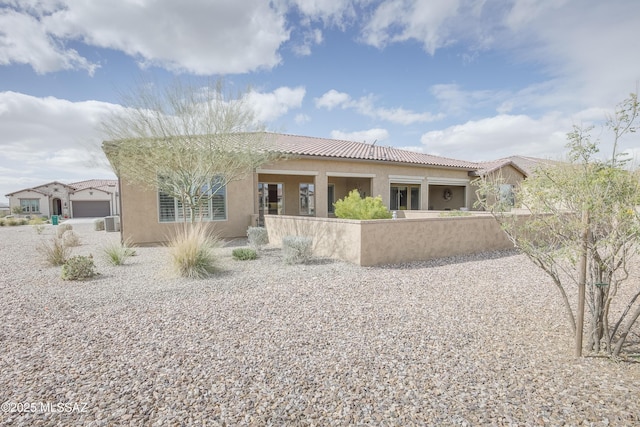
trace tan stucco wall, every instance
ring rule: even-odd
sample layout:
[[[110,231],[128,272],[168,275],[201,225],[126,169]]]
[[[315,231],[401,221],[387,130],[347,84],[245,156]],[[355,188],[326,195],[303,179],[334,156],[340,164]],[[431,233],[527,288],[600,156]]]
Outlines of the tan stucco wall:
[[[122,210],[121,219],[121,229],[123,239],[129,239],[135,244],[143,245],[166,242],[171,234],[180,223],[164,223],[159,222],[158,201],[158,192],[138,186],[127,185],[122,182],[121,191]],[[253,207],[254,181],[251,175],[242,180],[229,183],[227,190],[227,220],[221,221],[212,221],[207,223],[211,230],[223,238],[229,239],[246,236],[246,230],[250,224]]]
[[[279,246],[283,237],[289,235],[302,235],[312,237],[314,254],[338,259],[364,266],[399,263],[411,261],[424,260],[495,250],[512,248],[513,246],[492,216],[480,214],[467,217],[422,218],[410,219],[361,221],[324,218],[305,218],[269,215],[264,217],[270,243]]]

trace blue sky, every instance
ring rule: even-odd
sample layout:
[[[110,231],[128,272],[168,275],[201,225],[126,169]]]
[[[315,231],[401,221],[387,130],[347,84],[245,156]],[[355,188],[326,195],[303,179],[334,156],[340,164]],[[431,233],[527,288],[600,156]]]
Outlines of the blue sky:
[[[107,113],[118,109],[119,93],[130,89],[142,77],[168,82],[174,75],[190,79],[224,77],[230,86],[253,86],[250,101],[270,130],[313,136],[355,140],[410,149],[464,160],[490,160],[517,154],[547,158],[561,158],[571,125],[599,125],[615,105],[636,89],[640,76],[640,3],[636,0],[319,0],[112,0],[105,2],[78,0],[0,0],[0,203],[9,192],[55,180],[64,182],[114,177],[101,156],[98,124]],[[638,159],[640,142],[636,135],[622,141],[622,148]],[[606,153],[606,135],[597,127],[593,134],[602,136]]]

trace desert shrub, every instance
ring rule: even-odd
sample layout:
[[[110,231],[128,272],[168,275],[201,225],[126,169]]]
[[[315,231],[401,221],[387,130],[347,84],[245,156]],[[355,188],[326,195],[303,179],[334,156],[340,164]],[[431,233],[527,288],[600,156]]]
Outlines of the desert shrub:
[[[28,222],[29,225],[41,225],[45,223],[46,223],[46,221],[43,217],[39,216],[33,216]]]
[[[62,235],[62,240],[64,245],[69,247],[73,247],[80,246],[80,239],[79,237],[75,232],[71,230],[66,230]]]
[[[62,265],[66,262],[70,255],[71,249],[63,243],[62,239],[58,237],[53,237],[51,240],[43,242],[35,248],[44,258],[47,263],[52,266],[57,266]]]
[[[114,241],[114,242],[108,244],[103,247],[103,252],[107,261],[114,265],[123,265],[128,257],[136,255],[135,250],[130,247],[129,241],[125,241],[124,243]]]
[[[362,198],[357,190],[352,190],[346,198],[337,201],[334,205],[336,217],[340,218],[349,219],[367,220],[372,219],[385,219],[393,217],[391,213],[383,203],[381,196]]]
[[[93,277],[97,274],[92,255],[87,256],[75,256],[68,259],[62,266],[62,274],[61,276],[63,280],[82,280]]]
[[[36,232],[38,234],[42,234],[42,233],[44,230],[45,226],[42,224],[36,224],[32,226]]]
[[[56,232],[58,237],[62,237],[63,234],[67,231],[69,231],[73,229],[73,227],[69,224],[60,224],[57,226],[57,230]]]
[[[253,249],[259,250],[268,243],[268,234],[266,228],[262,227],[253,227],[249,226],[247,230],[248,243]]]
[[[297,264],[306,262],[312,257],[312,238],[305,236],[285,236],[282,240],[282,250],[284,262],[288,264]]]
[[[94,230],[97,231],[103,231],[105,230],[104,219],[97,219],[95,220],[94,221]]]
[[[19,225],[19,220],[15,218],[9,218],[6,223],[9,226],[15,226]]]
[[[5,220],[4,218],[0,218],[0,226],[5,226]]]
[[[203,278],[215,272],[217,267],[217,250],[221,245],[220,239],[216,236],[210,233],[202,223],[190,224],[186,224],[169,240],[169,252],[172,264],[177,274],[182,277],[193,278]]]
[[[242,261],[249,260],[253,260],[257,259],[257,253],[255,249],[249,248],[237,248],[232,251],[232,255],[234,259]]]

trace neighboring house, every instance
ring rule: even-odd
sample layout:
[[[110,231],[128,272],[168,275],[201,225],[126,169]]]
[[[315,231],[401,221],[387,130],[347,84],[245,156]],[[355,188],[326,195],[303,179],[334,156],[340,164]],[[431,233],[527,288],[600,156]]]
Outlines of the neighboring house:
[[[54,215],[59,215],[67,218],[90,217],[101,217],[119,214],[119,194],[117,190],[118,180],[98,180],[94,179],[68,184],[61,183],[56,181],[31,188],[21,190],[5,195],[9,200],[9,207],[20,206],[24,215],[39,215],[47,217]]]
[[[445,210],[472,209],[475,198],[475,190],[471,184],[483,168],[479,163],[457,160],[372,144],[281,134],[271,134],[274,151],[288,155],[286,159],[265,165],[252,174],[223,188],[204,210],[218,235],[224,238],[245,236],[248,225],[260,225],[265,214],[333,217],[333,202],[345,197],[351,189],[358,189],[362,196],[381,196],[384,204],[391,210]],[[127,182],[121,182],[121,228],[124,238],[138,244],[149,244],[166,241],[176,223],[184,221],[178,201],[164,194]],[[512,163],[505,163],[497,168],[504,168],[513,180],[522,180],[526,175]],[[118,145],[110,142],[110,150]]]

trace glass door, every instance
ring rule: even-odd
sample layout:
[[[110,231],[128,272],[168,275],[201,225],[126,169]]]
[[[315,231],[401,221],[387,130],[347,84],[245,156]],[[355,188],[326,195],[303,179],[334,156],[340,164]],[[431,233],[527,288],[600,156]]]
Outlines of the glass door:
[[[258,221],[260,226],[264,226],[264,214],[277,215],[284,214],[284,185],[281,183],[258,183],[259,213]]]

